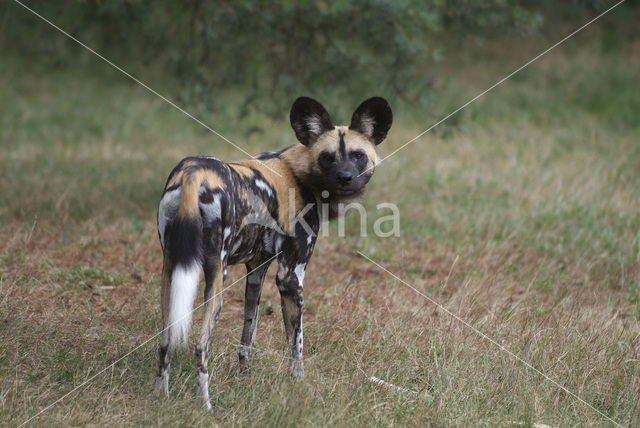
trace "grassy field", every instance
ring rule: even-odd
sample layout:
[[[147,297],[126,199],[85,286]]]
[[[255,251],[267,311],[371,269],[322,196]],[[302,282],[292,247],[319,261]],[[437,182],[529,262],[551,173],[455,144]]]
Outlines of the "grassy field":
[[[270,272],[263,297],[255,363],[249,375],[239,375],[236,352],[241,329],[243,281],[228,288],[219,326],[215,329],[210,364],[213,415],[195,411],[192,349],[178,352],[172,365],[171,400],[163,403],[151,398],[158,340],[153,339],[35,419],[31,425],[299,426],[529,426],[536,422],[557,426],[612,426],[607,419],[505,353],[357,254],[360,250],[623,426],[640,426],[640,99],[640,43],[627,41],[609,45],[595,28],[562,46],[378,167],[367,193],[370,232],[380,202],[395,202],[401,211],[401,237],[360,237],[354,217],[347,220],[348,237],[338,238],[333,224],[330,236],[320,240],[305,279],[305,378],[295,383],[289,378],[278,295]],[[17,426],[155,334],[161,326],[159,312],[161,253],[155,229],[155,210],[167,173],[182,157],[199,153],[237,160],[242,154],[78,47],[79,60],[51,68],[37,57],[4,58],[0,77],[0,425]],[[471,56],[453,56],[435,71],[440,78],[427,111],[420,112],[406,105],[395,108],[396,122],[380,151],[384,156],[551,44],[540,37],[490,44]],[[280,123],[254,117],[237,126],[213,116],[201,119],[253,153],[280,148],[295,142],[284,111]],[[372,375],[416,392],[402,393],[368,381]],[[321,99],[330,110],[341,108],[339,99]],[[230,269],[232,282],[244,275],[241,269]]]

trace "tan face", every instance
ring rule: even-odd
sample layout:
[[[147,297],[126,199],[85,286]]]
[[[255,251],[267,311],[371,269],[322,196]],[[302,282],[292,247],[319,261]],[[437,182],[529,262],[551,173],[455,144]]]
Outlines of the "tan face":
[[[322,187],[330,192],[341,196],[360,192],[368,182],[373,173],[377,158],[374,144],[364,135],[345,126],[340,126],[325,132],[310,146],[311,156],[313,160],[312,170],[314,174],[322,183]]]
[[[327,190],[333,196],[346,196],[356,194],[362,191],[372,176],[377,159],[375,146],[384,140],[392,122],[392,112],[386,100],[376,96],[365,101],[354,111],[350,126],[334,126],[326,110],[315,100],[305,97],[300,97],[293,104],[290,116],[292,126],[299,141],[308,148],[304,161],[308,184],[318,190]]]

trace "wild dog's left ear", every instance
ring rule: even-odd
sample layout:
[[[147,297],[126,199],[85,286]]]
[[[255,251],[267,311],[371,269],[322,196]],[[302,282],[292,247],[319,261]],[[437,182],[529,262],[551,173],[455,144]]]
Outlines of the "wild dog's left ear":
[[[376,145],[381,143],[385,138],[392,124],[393,118],[392,111],[387,101],[381,97],[373,97],[366,100],[360,104],[353,114],[349,129],[357,131],[370,138]]]
[[[325,132],[334,128],[328,113],[322,105],[317,101],[309,97],[300,97],[296,99],[291,108],[290,115],[290,121],[297,138],[302,144],[307,146],[315,142],[320,135]]]

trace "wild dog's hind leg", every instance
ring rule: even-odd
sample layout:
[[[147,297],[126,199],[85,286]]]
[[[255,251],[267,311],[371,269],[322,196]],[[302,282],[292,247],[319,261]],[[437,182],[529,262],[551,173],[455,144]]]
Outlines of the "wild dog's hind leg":
[[[217,322],[222,307],[224,282],[226,278],[226,248],[228,248],[228,239],[230,232],[230,228],[225,228],[222,240],[214,227],[209,235],[205,229],[205,261],[204,265],[205,283],[204,300],[205,298],[203,323],[199,339],[195,349],[196,385],[196,403],[209,411],[211,407],[208,388],[209,383],[208,364],[209,348],[212,332]]]
[[[208,365],[209,345],[213,329],[217,322],[222,305],[223,299],[222,295],[224,276],[222,264],[219,261],[214,267],[205,265],[205,291],[204,295],[205,301],[203,322],[200,336],[195,348],[196,388],[196,403],[210,411],[211,408],[208,387],[209,382]]]
[[[165,259],[162,278],[161,304],[162,314],[163,330],[160,345],[158,351],[158,367],[154,393],[158,397],[164,396],[169,397],[169,374],[172,352],[171,347],[169,330],[167,324],[167,305],[168,285],[167,265],[168,261]]]
[[[302,315],[303,303],[303,279],[306,266],[306,262],[296,263],[292,266],[286,262],[286,256],[283,260],[279,260],[280,264],[276,279],[276,282],[281,296],[282,310],[284,323],[288,344],[290,348],[290,367],[294,377],[302,376],[304,372],[302,359],[303,345]]]
[[[161,307],[163,330],[158,352],[158,366],[155,387],[155,395],[159,397],[164,396],[169,397],[169,372],[172,353],[172,345],[176,344],[171,342],[171,336],[169,328],[169,315],[170,281],[172,266],[168,251],[166,247],[169,243],[169,237],[173,220],[177,213],[181,195],[181,186],[170,190],[165,190],[161,199],[158,211],[158,230],[163,253],[163,264],[161,284]]]
[[[270,263],[265,263],[254,269],[250,264],[246,264],[248,274],[246,281],[245,299],[244,322],[240,346],[238,354],[240,364],[243,371],[249,368],[251,361],[256,334],[259,311],[259,304],[264,278]]]

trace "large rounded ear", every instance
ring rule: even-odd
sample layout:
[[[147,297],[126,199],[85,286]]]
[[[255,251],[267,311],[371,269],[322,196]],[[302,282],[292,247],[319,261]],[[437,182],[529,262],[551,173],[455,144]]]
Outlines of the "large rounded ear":
[[[393,118],[392,111],[387,101],[381,97],[372,97],[361,103],[352,115],[352,119],[349,128],[359,132],[371,139],[376,145],[381,143],[385,138],[392,124]]]
[[[291,108],[290,115],[290,122],[298,140],[304,145],[309,145],[316,141],[321,134],[334,128],[328,113],[319,102],[309,97],[300,97],[296,99]]]

